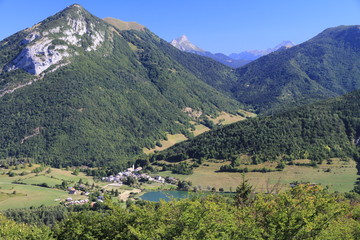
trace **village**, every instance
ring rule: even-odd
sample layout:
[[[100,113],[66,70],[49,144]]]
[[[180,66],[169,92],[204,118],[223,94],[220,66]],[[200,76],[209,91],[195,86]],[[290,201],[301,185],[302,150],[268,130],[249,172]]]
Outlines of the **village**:
[[[121,186],[122,184],[129,183],[129,179],[133,179],[142,182],[153,182],[164,183],[175,184],[179,181],[175,178],[171,177],[164,178],[160,176],[157,176],[153,177],[147,174],[143,173],[141,173],[142,169],[142,167],[137,167],[136,169],[134,165],[132,167],[122,172],[120,172],[116,175],[115,176],[111,175],[108,177],[104,177],[103,176],[102,181],[110,182],[113,183],[112,186]]]
[[[129,185],[131,186],[138,182],[147,183],[155,183],[176,185],[178,183],[178,179],[171,177],[154,176],[154,177],[142,172],[143,168],[139,167],[135,168],[134,164],[132,167],[128,168],[124,171],[120,172],[114,176],[112,175],[106,177],[102,177],[100,181],[110,183],[105,186],[121,187],[123,185]],[[91,194],[88,190],[87,192],[84,184],[80,184],[76,186],[68,187],[68,195],[83,195],[88,196]],[[91,202],[87,197],[87,199],[75,200],[71,197],[69,197],[65,200],[64,205],[80,205]],[[95,202],[104,202],[104,196],[98,195],[94,203],[92,200],[91,205],[95,204]],[[125,195],[129,195],[130,191],[125,191]],[[105,187],[100,191],[106,192]],[[137,193],[142,191],[139,189],[133,189],[140,191],[136,191]]]

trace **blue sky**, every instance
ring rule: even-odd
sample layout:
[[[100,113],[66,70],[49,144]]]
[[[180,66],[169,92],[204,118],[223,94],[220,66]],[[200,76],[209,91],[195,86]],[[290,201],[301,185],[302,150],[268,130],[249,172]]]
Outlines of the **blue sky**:
[[[279,0],[185,0],[178,1],[160,0],[81,0],[73,1],[63,0],[59,1],[31,0],[0,0],[0,40],[16,32],[33,25],[74,3],[80,4],[91,13],[101,18],[112,17],[127,21],[135,21],[144,25],[160,37],[168,41],[184,34],[195,44],[204,49],[213,52],[231,53],[254,49],[264,49],[274,46],[284,40],[290,40],[296,43],[300,43],[309,39],[327,28],[342,25],[360,25],[360,0],[303,0],[299,1]]]

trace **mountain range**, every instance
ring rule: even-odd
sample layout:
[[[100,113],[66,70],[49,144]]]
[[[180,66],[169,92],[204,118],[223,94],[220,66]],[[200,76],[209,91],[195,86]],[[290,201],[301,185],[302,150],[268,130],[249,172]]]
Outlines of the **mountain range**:
[[[221,79],[231,71],[221,64],[206,58],[200,61],[176,49],[145,28],[112,19],[100,19],[92,15],[79,5],[72,5],[64,10],[29,28],[12,35],[0,42],[0,120],[1,142],[0,157],[29,157],[55,165],[97,165],[112,161],[125,162],[130,157],[142,154],[142,147],[153,147],[156,140],[165,138],[167,133],[188,133],[191,118],[182,110],[188,108],[200,112],[203,117],[223,111],[235,113],[242,105],[204,82],[214,79]],[[214,72],[207,72],[208,65],[213,66]],[[197,67],[191,69],[181,62]]]
[[[210,145],[199,155],[218,157],[215,152],[221,150],[203,139],[208,138],[221,144],[223,156],[254,150],[277,158],[283,150],[281,136],[287,137],[287,128],[278,130],[282,124],[290,128],[304,123],[307,129],[317,128],[317,124],[325,124],[326,128],[333,129],[329,142],[321,140],[318,145],[314,144],[314,150],[328,145],[331,150],[348,155],[355,149],[348,144],[359,136],[356,117],[346,123],[347,104],[341,105],[345,112],[328,110],[332,107],[320,107],[319,115],[298,108],[282,117],[275,117],[286,109],[313,103],[320,100],[342,95],[360,88],[360,37],[359,26],[343,26],[327,29],[308,41],[290,48],[282,47],[239,68],[234,69],[202,55],[192,53],[190,49],[206,52],[189,43],[185,37],[179,40],[185,51],[180,50],[160,38],[144,26],[135,22],[129,23],[112,18],[100,19],[92,15],[79,5],[75,4],[31,27],[6,38],[0,44],[0,158],[30,158],[56,166],[73,165],[104,166],[111,163],[124,166],[143,154],[143,148],[152,148],[159,140],[166,139],[168,133],[181,133],[191,138],[190,130],[195,124],[207,121],[223,112],[238,114],[238,110],[243,108],[264,115],[271,114],[275,115],[232,125],[224,130],[217,130],[194,139],[194,146],[202,146],[200,140]],[[263,136],[256,131],[274,128],[274,141],[279,141],[280,147],[267,151],[256,148]],[[246,141],[237,137],[236,141],[243,141],[246,145],[241,151],[232,145],[225,132],[232,128],[246,136],[245,128],[251,134]],[[296,116],[296,120],[284,123],[282,119],[292,119],[297,112],[326,119],[326,123],[303,120]],[[173,150],[192,157],[192,150]],[[333,100],[322,104],[332,104],[337,101],[345,102],[348,100]],[[210,137],[219,133],[225,140]],[[300,143],[293,141],[303,147],[304,138],[299,137]],[[331,128],[331,123],[345,128]],[[268,132],[264,136],[272,136]],[[231,132],[235,136],[240,134]]]
[[[284,41],[273,48],[269,48],[266,50],[254,50],[246,51],[239,53],[233,53],[228,56],[222,53],[213,53],[204,50],[190,42],[186,35],[182,35],[181,37],[175,39],[170,42],[173,46],[183,51],[193,53],[211,58],[223,64],[233,68],[237,68],[245,65],[259,58],[272,52],[281,50],[289,48],[295,46],[294,42],[288,41]]]
[[[232,80],[223,85],[216,82],[207,82],[212,86],[221,91],[225,92],[242,103],[252,108],[259,113],[271,113],[275,111],[280,111],[287,107],[297,106],[313,102],[322,99],[339,96],[360,88],[360,70],[358,44],[359,35],[358,26],[340,26],[327,29],[311,39],[301,44],[288,48],[279,48],[278,51],[272,52],[253,61],[244,66],[234,70],[236,76],[231,78]]]

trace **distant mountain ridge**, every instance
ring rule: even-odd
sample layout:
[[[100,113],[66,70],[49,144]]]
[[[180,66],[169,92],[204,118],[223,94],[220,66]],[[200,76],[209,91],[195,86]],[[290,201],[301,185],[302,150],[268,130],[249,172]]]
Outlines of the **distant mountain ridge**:
[[[188,52],[192,53],[211,58],[223,64],[233,68],[237,68],[246,64],[250,62],[251,61],[240,59],[234,59],[221,53],[216,53],[214,54],[208,51],[206,51],[197,46],[190,42],[186,35],[182,35],[182,36],[171,41],[170,44],[175,47],[182,51]]]
[[[296,45],[293,42],[289,41],[284,41],[282,42],[274,47],[275,48],[269,48],[265,50],[254,50],[244,51],[240,53],[233,53],[228,56],[232,58],[235,59],[243,59],[251,61],[255,60],[261,57],[271,53],[279,50],[291,48],[292,47]]]
[[[260,57],[281,49],[286,49],[295,46],[294,42],[288,41],[284,41],[273,48],[269,48],[266,50],[256,50],[246,51],[239,53],[233,53],[228,56],[222,53],[212,53],[208,51],[204,50],[190,42],[186,35],[182,35],[182,36],[171,41],[170,44],[179,49],[183,51],[197,54],[203,56],[209,57],[228,66],[233,68],[237,68],[243,66]]]

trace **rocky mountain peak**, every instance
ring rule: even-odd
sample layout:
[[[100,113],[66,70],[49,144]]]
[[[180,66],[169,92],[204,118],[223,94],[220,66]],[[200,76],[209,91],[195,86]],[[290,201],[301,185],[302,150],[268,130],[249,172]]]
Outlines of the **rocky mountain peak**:
[[[81,5],[79,4],[73,4],[69,6],[68,9],[78,8],[83,9]]]
[[[22,48],[19,54],[4,67],[3,71],[10,71],[18,69],[22,69],[31,74],[38,75],[42,73],[50,67],[54,65],[62,66],[69,62],[68,57],[79,54],[80,49],[87,51],[92,51],[97,49],[105,39],[105,32],[98,29],[98,25],[101,24],[98,19],[90,14],[77,3],[68,7],[61,12],[39,23],[34,26],[23,31],[27,34],[20,44]]]
[[[190,52],[205,52],[204,50],[198,47],[189,41],[187,36],[186,35],[182,35],[181,37],[175,39],[170,42],[173,46],[183,51]]]
[[[179,43],[189,42],[189,41],[186,35],[183,35],[177,39]]]
[[[294,45],[296,44],[291,41],[285,41],[281,42],[281,43],[277,45],[272,49],[271,50],[275,51],[282,48],[287,48],[285,49],[290,48],[294,46],[296,46]]]

